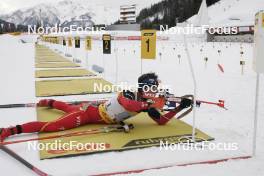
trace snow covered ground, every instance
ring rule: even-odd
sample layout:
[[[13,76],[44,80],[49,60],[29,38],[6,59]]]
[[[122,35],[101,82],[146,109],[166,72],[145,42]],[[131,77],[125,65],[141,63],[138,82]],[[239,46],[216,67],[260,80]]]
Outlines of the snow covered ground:
[[[254,20],[255,14],[259,11],[264,9],[264,5],[263,1],[259,0],[221,0],[208,8],[209,22],[210,26],[253,26],[254,24]],[[193,15],[188,21],[192,22],[196,17],[196,15]]]
[[[27,151],[27,144],[17,144],[10,146],[24,158],[46,172],[52,175],[89,175],[110,172],[131,170],[168,165],[227,158],[232,157],[251,155],[254,109],[255,83],[256,75],[252,70],[252,45],[243,43],[197,43],[188,43],[198,85],[198,99],[213,101],[223,98],[226,102],[227,111],[214,106],[202,105],[197,111],[197,127],[215,138],[214,144],[221,143],[236,143],[239,150],[231,151],[207,150],[199,151],[185,151],[181,150],[169,151],[161,150],[157,147],[127,151],[98,154],[68,158],[52,159],[40,161],[38,151]],[[1,86],[0,97],[0,104],[31,102],[37,101],[34,90],[34,43],[28,43],[24,44],[20,42],[21,37],[15,37],[3,34],[0,38],[0,50],[1,56],[0,73]],[[102,55],[102,41],[93,41],[92,51],[87,54],[83,49],[69,49],[62,46],[47,45],[57,51],[72,53],[74,57],[82,61],[82,65],[90,70],[92,65],[96,64],[105,67],[105,73],[101,76],[114,83],[127,82],[131,84],[136,83],[137,77],[141,74],[140,41],[112,41],[112,55]],[[175,94],[180,96],[186,94],[193,93],[193,84],[183,44],[172,41],[158,41],[157,60],[142,60],[143,73],[154,70],[159,76],[163,83],[171,85]],[[263,120],[264,111],[263,76],[261,76],[260,93],[260,102],[259,123],[257,157],[247,160],[233,161],[212,165],[199,165],[183,167],[175,167],[157,170],[152,170],[141,173],[141,175],[176,175],[180,174],[201,176],[208,175],[237,175],[241,176],[256,175],[260,176],[264,174],[262,164],[264,160],[264,151],[262,147],[264,143]],[[34,108],[19,108],[17,109],[0,109],[0,126],[6,127],[34,120],[36,115]],[[4,153],[0,151],[0,168],[3,175],[34,175],[32,172]],[[85,95],[80,96],[54,97],[61,100],[92,99],[98,96]],[[246,61],[243,75],[241,75],[241,68],[239,64],[241,59]],[[36,135],[24,135],[8,139],[20,139],[34,136]],[[191,124],[193,119],[191,114],[183,119]],[[218,62],[224,67],[225,73],[221,73],[217,66]],[[241,50],[245,53],[241,58],[240,54]],[[208,64],[203,60],[208,56]],[[118,78],[114,77],[117,70]]]

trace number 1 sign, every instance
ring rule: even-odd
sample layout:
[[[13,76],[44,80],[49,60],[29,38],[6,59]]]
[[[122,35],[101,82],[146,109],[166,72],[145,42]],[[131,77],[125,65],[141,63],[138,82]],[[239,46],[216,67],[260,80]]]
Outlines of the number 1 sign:
[[[156,30],[142,30],[141,33],[141,58],[144,59],[155,59],[156,57]]]

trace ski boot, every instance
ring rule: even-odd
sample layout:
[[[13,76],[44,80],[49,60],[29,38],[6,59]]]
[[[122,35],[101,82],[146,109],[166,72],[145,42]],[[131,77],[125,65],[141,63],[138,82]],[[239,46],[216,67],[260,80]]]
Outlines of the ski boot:
[[[6,128],[0,128],[0,142],[2,142],[8,137],[12,135],[14,135],[22,133],[22,129],[21,125],[18,125],[14,126]]]
[[[0,142],[3,142],[5,139],[5,137],[6,139],[9,135],[10,137],[9,132],[7,128],[0,128]]]

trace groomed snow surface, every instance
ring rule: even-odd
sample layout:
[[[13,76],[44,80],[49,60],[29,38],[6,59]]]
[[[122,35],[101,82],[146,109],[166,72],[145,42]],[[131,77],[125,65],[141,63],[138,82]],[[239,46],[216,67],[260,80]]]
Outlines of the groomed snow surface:
[[[259,0],[221,0],[208,8],[209,22],[210,26],[253,26],[255,21],[254,17],[257,12],[264,9],[264,5],[263,1]],[[192,22],[196,17],[196,15],[192,16],[188,21]]]
[[[197,119],[196,124],[198,128],[215,138],[214,144],[223,143],[234,143],[238,144],[238,150],[233,151],[211,150],[207,149],[202,151],[162,150],[157,147],[120,152],[113,152],[65,158],[44,160],[40,161],[38,151],[27,150],[27,143],[10,145],[10,147],[28,161],[47,173],[57,176],[77,176],[138,169],[174,164],[178,164],[250,155],[252,151],[252,138],[253,128],[255,87],[256,75],[252,70],[252,44],[241,43],[189,43],[188,46],[197,79],[198,92],[198,99],[213,101],[224,98],[228,110],[224,110],[212,105],[203,105],[197,109]],[[29,36],[16,37],[8,35],[0,35],[0,51],[1,55],[0,74],[1,85],[0,98],[0,104],[34,102],[38,100],[35,96],[34,77],[34,43],[21,43],[20,38],[27,40]],[[49,44],[47,46],[63,54],[66,52],[81,60],[84,67],[90,70],[93,63],[105,67],[105,72],[102,76],[113,83],[120,82],[136,83],[137,78],[140,74],[140,41],[112,41],[112,55],[102,55],[102,41],[93,41],[92,51],[87,54],[84,50],[83,44],[81,49],[71,49]],[[260,176],[264,175],[263,163],[264,159],[264,135],[263,131],[264,127],[263,111],[264,99],[263,88],[264,78],[260,76],[260,96],[257,156],[253,159],[230,161],[212,165],[207,164],[181,167],[173,167],[165,169],[147,171],[136,175],[189,175],[193,176],[218,175]],[[144,60],[142,64],[143,72],[155,71],[164,84],[171,85],[175,94],[180,96],[193,93],[192,79],[183,44],[172,41],[157,41],[157,60]],[[35,108],[14,108],[12,109],[0,109],[0,126],[5,127],[31,121],[36,119]],[[34,173],[0,150],[0,175],[34,175]],[[99,98],[104,95],[92,96],[88,95],[78,96],[52,97],[61,100],[79,100]],[[32,135],[23,135],[9,138],[8,140],[15,140],[36,137],[33,133]],[[246,61],[243,75],[241,75],[241,67],[239,63],[242,58]],[[188,123],[192,124],[192,113],[183,119]],[[221,73],[217,66],[218,62],[224,67],[225,73]],[[207,66],[203,59],[208,56]],[[117,69],[119,78],[114,77]],[[243,57],[239,54],[242,49],[244,53]],[[32,42],[32,37],[28,40]]]

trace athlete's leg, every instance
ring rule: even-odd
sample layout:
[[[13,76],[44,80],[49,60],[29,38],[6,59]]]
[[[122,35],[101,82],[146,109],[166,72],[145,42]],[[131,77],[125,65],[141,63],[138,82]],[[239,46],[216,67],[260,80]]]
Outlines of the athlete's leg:
[[[58,119],[54,121],[48,122],[33,122],[26,124],[22,125],[22,131],[26,133],[39,132],[51,132],[65,130],[74,128],[82,125],[89,124],[106,124],[101,118],[99,114],[98,107],[90,106],[89,106],[86,111],[80,111],[82,110],[72,112],[65,115]],[[25,129],[29,129],[28,131]],[[33,128],[31,127],[34,126]],[[33,129],[34,131],[31,130]]]
[[[93,106],[91,105],[89,106],[88,106],[83,115],[83,118],[82,118],[85,122],[87,124],[107,124],[101,117],[99,113],[99,110],[97,106]]]
[[[58,101],[54,101],[52,105],[52,109],[53,108],[60,110],[61,110],[68,113],[80,110],[80,105],[70,105],[64,102]]]
[[[48,122],[38,122],[38,121],[26,123],[25,124],[14,126],[16,127],[2,128],[0,130],[0,140],[2,141],[6,138],[12,135],[23,133],[45,132],[54,132],[69,129],[74,128],[78,126],[83,125],[85,121],[81,119],[81,115],[85,112],[83,111],[76,111],[67,114],[56,120]]]
[[[61,101],[57,101],[52,99],[43,99],[39,101],[38,106],[43,107],[48,107],[56,109],[63,111],[67,113],[79,110],[80,109],[80,105],[70,105],[66,103]]]
[[[38,121],[26,123],[21,125],[17,125],[16,127],[4,128],[0,131],[0,140],[4,140],[7,137],[16,134],[24,133],[45,132],[53,132],[70,129],[86,124],[92,123],[99,124],[106,124],[101,118],[97,107],[89,106],[86,111],[82,111],[80,110],[72,112],[69,113],[56,120],[49,122],[38,122]]]
[[[84,112],[85,111],[75,111],[67,114],[56,120],[49,122],[47,122],[40,127],[37,132],[53,132],[65,130],[74,128],[79,126],[85,124],[83,119],[81,117]],[[25,129],[23,127],[25,126],[22,126],[22,129]],[[25,132],[23,130],[21,131]]]

